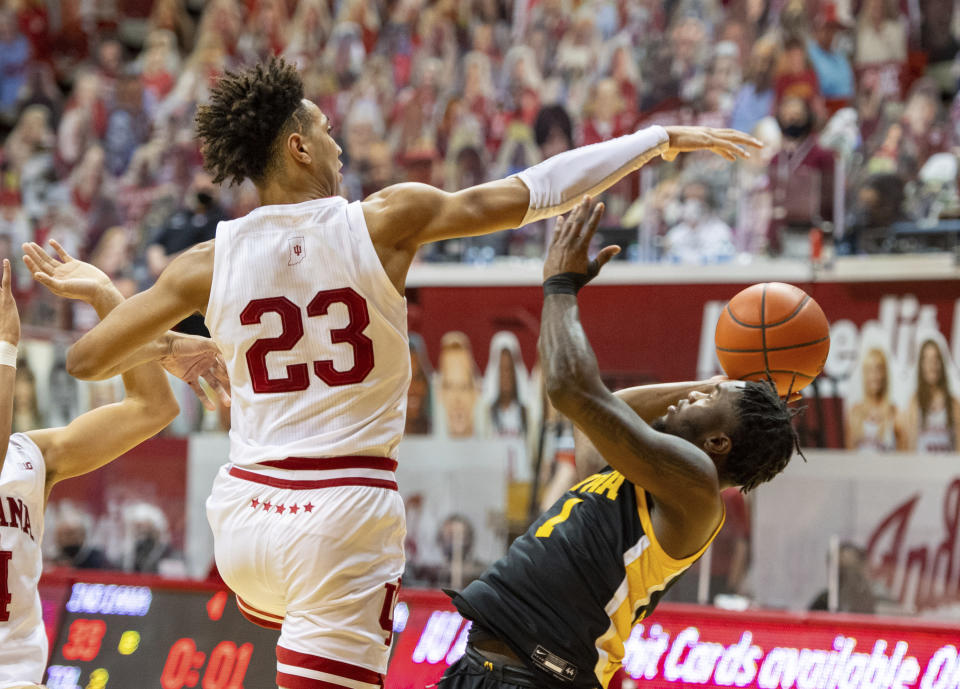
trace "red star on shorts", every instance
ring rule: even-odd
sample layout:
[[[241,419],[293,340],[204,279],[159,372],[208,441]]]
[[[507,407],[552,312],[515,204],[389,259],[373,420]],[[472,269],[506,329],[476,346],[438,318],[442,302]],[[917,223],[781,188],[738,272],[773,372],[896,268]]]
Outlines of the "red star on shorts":
[[[251,500],[251,508],[256,509],[260,503],[258,499],[255,498]]]
[[[307,512],[312,512],[314,506],[310,503],[309,502],[305,505],[304,506],[304,510]]]
[[[277,505],[276,507],[276,511],[281,514],[284,513],[284,512],[286,508],[282,505]]]
[[[271,508],[272,506],[269,502],[265,502],[261,504],[263,504],[263,508],[265,511],[269,511]]]
[[[295,504],[289,507],[289,508],[292,513],[297,514],[299,510],[299,507]]]

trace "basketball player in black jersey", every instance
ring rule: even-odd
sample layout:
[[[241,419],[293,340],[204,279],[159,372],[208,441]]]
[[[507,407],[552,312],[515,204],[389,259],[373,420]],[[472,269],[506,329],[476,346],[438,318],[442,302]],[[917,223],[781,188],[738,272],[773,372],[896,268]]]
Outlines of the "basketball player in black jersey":
[[[540,349],[550,400],[585,434],[608,467],[571,488],[510,547],[508,554],[453,599],[458,611],[473,622],[465,656],[447,670],[438,689],[463,689],[503,687],[605,688],[620,666],[632,627],[649,615],[668,587],[704,552],[724,523],[721,489],[736,486],[748,491],[782,472],[798,445],[790,410],[771,384],[736,381],[680,384],[633,389],[616,396],[602,384],[595,358],[579,320],[576,293],[619,249],[607,246],[591,264],[587,250],[604,208],[585,199],[567,219],[559,221],[546,259]]]

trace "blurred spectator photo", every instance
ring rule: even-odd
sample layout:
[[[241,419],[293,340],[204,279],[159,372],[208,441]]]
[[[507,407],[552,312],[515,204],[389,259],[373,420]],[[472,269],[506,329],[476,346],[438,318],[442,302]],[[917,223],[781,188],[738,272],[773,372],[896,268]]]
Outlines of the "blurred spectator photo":
[[[478,434],[477,419],[477,407],[480,396],[480,381],[470,342],[465,333],[454,331],[445,334],[442,339],[437,369],[435,375],[437,382],[439,408],[438,413],[447,436],[451,438],[470,438]]]
[[[887,355],[881,347],[873,347],[866,350],[861,360],[862,390],[862,398],[851,406],[847,413],[845,439],[847,449],[887,452],[905,448],[906,442],[903,431],[899,426],[899,419],[897,409],[890,396],[891,375]]]
[[[936,339],[927,339],[920,345],[916,368],[916,390],[906,410],[903,424],[907,438],[906,448],[922,453],[938,453],[953,452],[960,448],[960,402],[952,393],[948,364],[953,365]]]
[[[516,336],[508,332],[499,332],[491,339],[490,355],[484,380],[485,394],[484,399],[488,409],[491,433],[496,436],[525,437],[530,421],[528,406],[528,387],[527,373],[524,367],[519,344]]]
[[[411,380],[407,396],[407,413],[405,427],[405,434],[429,434],[432,429],[432,406],[433,396],[431,388],[432,369],[423,339],[415,333],[410,333]]]

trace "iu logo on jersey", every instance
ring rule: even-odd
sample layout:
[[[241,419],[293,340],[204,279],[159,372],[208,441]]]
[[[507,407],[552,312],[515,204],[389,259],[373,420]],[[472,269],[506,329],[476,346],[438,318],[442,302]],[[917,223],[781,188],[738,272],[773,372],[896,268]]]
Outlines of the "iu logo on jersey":
[[[302,261],[305,254],[304,237],[299,236],[289,238],[289,255],[288,266],[295,265]]]

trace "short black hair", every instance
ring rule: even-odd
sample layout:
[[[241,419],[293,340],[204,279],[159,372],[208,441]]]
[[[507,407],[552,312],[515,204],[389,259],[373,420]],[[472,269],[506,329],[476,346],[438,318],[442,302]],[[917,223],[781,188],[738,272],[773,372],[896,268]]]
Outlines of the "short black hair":
[[[228,178],[234,183],[239,183],[248,178],[257,183],[264,179],[277,153],[276,146],[282,135],[304,126],[309,122],[303,105],[304,89],[302,79],[295,66],[280,58],[273,57],[266,63],[261,63],[240,72],[226,72],[211,92],[210,103],[198,107],[195,119],[204,157],[204,166],[213,176],[213,182],[219,183]]]
[[[770,480],[783,471],[796,451],[800,451],[798,435],[792,424],[792,419],[796,414],[778,394],[775,386],[769,382],[748,381],[741,390],[736,407],[738,425],[731,435],[732,448],[727,457],[724,469],[727,478],[741,487],[741,491],[745,493]]]

